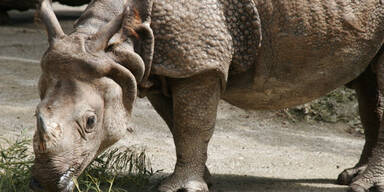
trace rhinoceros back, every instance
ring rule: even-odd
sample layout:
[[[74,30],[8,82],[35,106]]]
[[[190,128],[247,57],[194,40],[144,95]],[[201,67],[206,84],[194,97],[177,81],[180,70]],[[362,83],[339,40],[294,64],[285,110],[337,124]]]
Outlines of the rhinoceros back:
[[[347,83],[356,78],[366,69],[383,45],[384,37],[384,4],[379,0],[358,1],[354,0],[306,1],[292,0],[288,1],[270,0],[256,0],[256,5],[260,14],[263,37],[262,45],[258,52],[258,59],[252,72],[247,74],[243,74],[229,79],[226,95],[227,100],[238,106],[256,109],[276,109],[301,104],[322,96],[330,91]],[[247,79],[239,78],[246,76]]]

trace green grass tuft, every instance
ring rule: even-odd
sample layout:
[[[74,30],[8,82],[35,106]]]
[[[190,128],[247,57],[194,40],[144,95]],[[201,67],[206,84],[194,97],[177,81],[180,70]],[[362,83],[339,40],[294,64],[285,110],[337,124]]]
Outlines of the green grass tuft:
[[[152,169],[149,159],[145,156],[145,151],[130,148],[120,149],[115,148],[107,151],[93,161],[75,183],[78,192],[94,191],[99,192],[105,191],[110,192],[127,192],[132,190],[135,191],[146,191],[151,187],[150,182],[150,178],[157,172]]]
[[[146,156],[144,150],[140,149],[125,148],[121,149],[114,148],[105,152],[94,160],[86,169],[82,175],[75,181],[76,188],[75,191],[82,192],[119,192],[146,191],[151,187],[150,180],[151,177],[159,171],[152,170],[150,161]],[[8,140],[4,139],[8,144],[7,148],[0,145],[0,191],[14,192],[29,191],[30,171],[31,167],[33,164],[33,155],[30,149],[31,140],[27,139],[24,137],[20,137],[14,142],[9,142]]]
[[[33,158],[31,154],[28,149],[28,147],[31,143],[30,140],[19,138],[13,143],[6,139],[4,139],[10,146],[6,148],[0,147],[0,191],[18,192],[21,191],[29,191],[28,185],[30,178],[30,168],[33,163]]]

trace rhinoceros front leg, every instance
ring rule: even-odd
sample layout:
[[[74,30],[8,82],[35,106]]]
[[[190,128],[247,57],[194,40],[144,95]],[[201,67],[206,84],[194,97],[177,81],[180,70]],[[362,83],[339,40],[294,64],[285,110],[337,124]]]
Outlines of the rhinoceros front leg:
[[[360,174],[356,176],[350,186],[349,192],[368,192],[370,188],[376,188],[376,191],[380,192],[384,192],[384,124],[381,122],[378,134],[377,141],[373,148],[371,157],[368,158],[367,168]],[[377,70],[377,81],[378,89],[383,96],[384,92],[384,55],[380,55],[375,65]],[[383,119],[380,121],[383,122]]]
[[[166,123],[172,132],[173,128],[173,105],[172,98],[163,95],[162,93],[158,92],[152,92],[147,95],[147,97],[157,112],[162,118]],[[208,168],[205,166],[204,180],[208,185],[208,186],[212,185],[211,175]]]
[[[339,176],[337,180],[337,184],[347,185],[351,184],[354,178],[365,170],[367,166],[368,160],[372,155],[372,151],[374,147],[377,142],[378,130],[379,130],[382,113],[381,109],[379,89],[378,88],[376,74],[373,72],[371,67],[368,67],[367,70],[351,83],[352,88],[356,90],[359,106],[359,111],[363,127],[364,127],[365,143],[359,162],[352,168],[347,169],[342,172]]]
[[[207,149],[208,143],[213,133],[216,118],[217,106],[220,99],[220,95],[221,89],[220,80],[215,74],[203,74],[191,78],[183,79],[173,79],[169,81],[171,89],[172,98],[167,99],[165,96],[153,94],[148,96],[153,106],[167,123],[173,135],[176,148],[177,160],[173,174],[163,181],[158,190],[164,192],[175,192],[182,189],[189,192],[204,192],[209,191],[207,184],[210,175],[208,170],[205,165],[207,158]]]

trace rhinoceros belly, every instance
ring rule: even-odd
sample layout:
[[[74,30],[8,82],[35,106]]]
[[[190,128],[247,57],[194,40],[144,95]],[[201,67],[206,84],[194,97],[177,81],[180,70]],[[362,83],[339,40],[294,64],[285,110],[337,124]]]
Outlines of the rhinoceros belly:
[[[223,98],[233,104],[243,108],[260,109],[277,109],[302,104],[319,97],[338,87],[345,84],[359,76],[367,67],[383,44],[384,36],[384,10],[379,1],[371,0],[363,2],[347,0],[315,1],[277,1],[259,1],[257,5],[261,16],[263,31],[263,40],[258,56],[258,61],[251,71],[229,77],[226,90]]]

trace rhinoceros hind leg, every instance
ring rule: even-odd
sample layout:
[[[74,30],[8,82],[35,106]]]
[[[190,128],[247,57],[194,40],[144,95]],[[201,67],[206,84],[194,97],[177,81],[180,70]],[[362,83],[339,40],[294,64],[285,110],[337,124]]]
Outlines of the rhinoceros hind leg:
[[[372,150],[369,154],[367,165],[366,169],[355,177],[350,185],[349,191],[352,192],[369,191],[370,189],[374,189],[378,192],[384,192],[384,124],[381,122],[377,135],[376,144],[373,144]],[[384,56],[383,51],[380,51],[381,54],[376,57],[374,64],[374,68],[376,68],[376,72],[378,91],[380,93],[379,97],[384,94]],[[382,122],[381,110],[379,107],[377,110]]]
[[[355,177],[364,171],[368,162],[368,160],[372,155],[372,151],[377,141],[377,137],[381,119],[381,115],[380,96],[378,87],[377,82],[376,74],[372,71],[372,67],[370,66],[358,78],[349,83],[350,87],[356,90],[359,106],[359,112],[364,129],[365,137],[365,144],[359,161],[354,167],[345,170],[338,176],[337,183],[343,185],[348,185],[352,183]],[[370,64],[374,66],[374,63]]]

